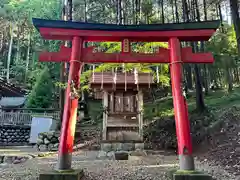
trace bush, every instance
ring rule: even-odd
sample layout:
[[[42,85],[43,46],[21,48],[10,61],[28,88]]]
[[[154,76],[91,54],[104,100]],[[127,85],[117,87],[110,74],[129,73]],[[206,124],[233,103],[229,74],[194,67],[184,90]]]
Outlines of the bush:
[[[49,68],[45,67],[37,78],[36,82],[28,98],[27,105],[26,103],[27,108],[48,108],[51,106],[52,102],[53,87],[53,83],[48,69]]]

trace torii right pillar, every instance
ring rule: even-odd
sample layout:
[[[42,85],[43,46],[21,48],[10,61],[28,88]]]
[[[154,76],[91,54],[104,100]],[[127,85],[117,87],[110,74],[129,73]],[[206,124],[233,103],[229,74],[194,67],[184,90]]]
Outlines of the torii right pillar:
[[[180,170],[193,170],[195,169],[194,164],[194,160],[192,154],[192,142],[190,132],[190,123],[188,118],[187,105],[185,97],[183,96],[182,87],[182,68],[181,49],[181,45],[179,39],[174,37],[169,40],[170,60],[170,68],[172,87],[172,94],[173,98],[174,110],[176,128],[176,132],[178,144],[178,151],[180,166]]]

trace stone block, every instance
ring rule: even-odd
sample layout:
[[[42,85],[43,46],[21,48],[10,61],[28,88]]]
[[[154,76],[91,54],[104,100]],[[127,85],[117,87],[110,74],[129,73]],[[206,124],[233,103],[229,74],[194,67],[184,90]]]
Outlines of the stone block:
[[[122,143],[113,143],[112,146],[112,150],[114,151],[118,151],[122,150]]]
[[[112,144],[108,143],[102,143],[101,146],[101,151],[103,151],[108,152],[112,150]]]
[[[135,150],[144,150],[144,143],[136,143],[135,146]]]
[[[122,146],[122,150],[125,151],[132,151],[136,148],[135,147],[134,143],[123,143]]]
[[[106,159],[107,155],[107,152],[105,151],[100,151],[98,155],[97,154],[97,159],[101,159],[102,160]]]
[[[80,180],[83,176],[84,175],[83,170],[73,170],[71,171],[54,171],[42,173],[39,176],[39,180]]]
[[[184,173],[177,173],[173,174],[173,180],[212,180],[212,177],[209,175],[197,173],[188,173],[190,174]]]
[[[115,160],[115,152],[113,151],[111,151],[107,153],[107,158],[110,160]]]

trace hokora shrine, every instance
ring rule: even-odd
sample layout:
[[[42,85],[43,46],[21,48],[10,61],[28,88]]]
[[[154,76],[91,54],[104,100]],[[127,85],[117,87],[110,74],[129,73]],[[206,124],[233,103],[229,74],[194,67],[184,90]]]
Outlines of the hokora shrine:
[[[165,24],[131,25],[99,24],[67,21],[38,19],[34,18],[33,23],[41,35],[44,40],[54,40],[71,41],[72,47],[61,46],[59,52],[43,52],[39,54],[39,62],[54,62],[58,63],[63,62],[69,63],[68,81],[65,96],[65,103],[62,124],[60,142],[58,153],[58,163],[55,171],[47,173],[40,174],[40,180],[46,180],[64,178],[74,180],[80,179],[83,175],[82,170],[72,170],[71,163],[78,106],[78,97],[74,92],[80,88],[80,79],[82,68],[85,63],[165,63],[170,64],[170,72],[176,130],[178,149],[179,165],[180,171],[189,172],[195,171],[194,160],[192,153],[192,143],[190,131],[190,125],[186,100],[183,94],[182,87],[182,67],[183,63],[213,63],[214,59],[212,53],[192,53],[192,47],[181,47],[181,42],[204,41],[208,41],[220,25],[220,20],[212,21],[181,23]],[[102,132],[102,141],[103,145],[110,142],[109,135],[112,129],[120,126],[113,125],[115,120],[116,111],[112,108],[115,101],[111,100],[112,94],[125,90],[129,94],[138,97],[132,104],[136,104],[129,107],[128,114],[118,114],[117,117],[122,116],[127,121],[121,121],[121,128],[128,126],[123,124],[128,124],[127,115],[133,113],[137,116],[137,120],[134,125],[138,128],[136,131],[139,138],[134,139],[137,144],[142,143],[142,92],[146,88],[146,84],[153,85],[153,78],[140,73],[138,84],[134,83],[131,77],[127,77],[122,83],[115,80],[115,88],[113,92],[111,85],[113,80],[107,82],[106,73],[101,75],[96,73],[91,76],[90,83],[91,88],[96,89],[101,89],[103,93],[103,106],[108,109],[108,113],[104,112]],[[139,53],[131,52],[131,42],[168,42],[168,48],[159,48],[157,52],[153,53]],[[93,47],[84,47],[84,42],[104,42],[102,41],[117,42],[122,42],[122,48],[120,53],[115,53],[95,52]],[[208,179],[212,177],[207,175],[191,173],[181,173],[173,175],[173,179]],[[125,87],[120,88],[120,84],[125,84]],[[124,139],[118,141],[124,144]],[[114,138],[112,142],[118,142]]]

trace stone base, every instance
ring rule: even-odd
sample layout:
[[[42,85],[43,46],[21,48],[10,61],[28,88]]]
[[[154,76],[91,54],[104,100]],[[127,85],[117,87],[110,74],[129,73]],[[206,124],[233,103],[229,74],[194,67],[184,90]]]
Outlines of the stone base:
[[[208,175],[199,173],[188,173],[190,174],[184,173],[177,173],[173,174],[173,180],[212,180],[212,177]]]
[[[71,171],[56,171],[46,172],[39,175],[39,180],[80,180],[83,176],[84,175],[83,170],[73,170]]]
[[[109,152],[110,151],[131,151],[140,150],[144,150],[144,143],[140,143],[128,142],[124,143],[126,142],[103,142],[105,143],[101,143],[101,151]]]

